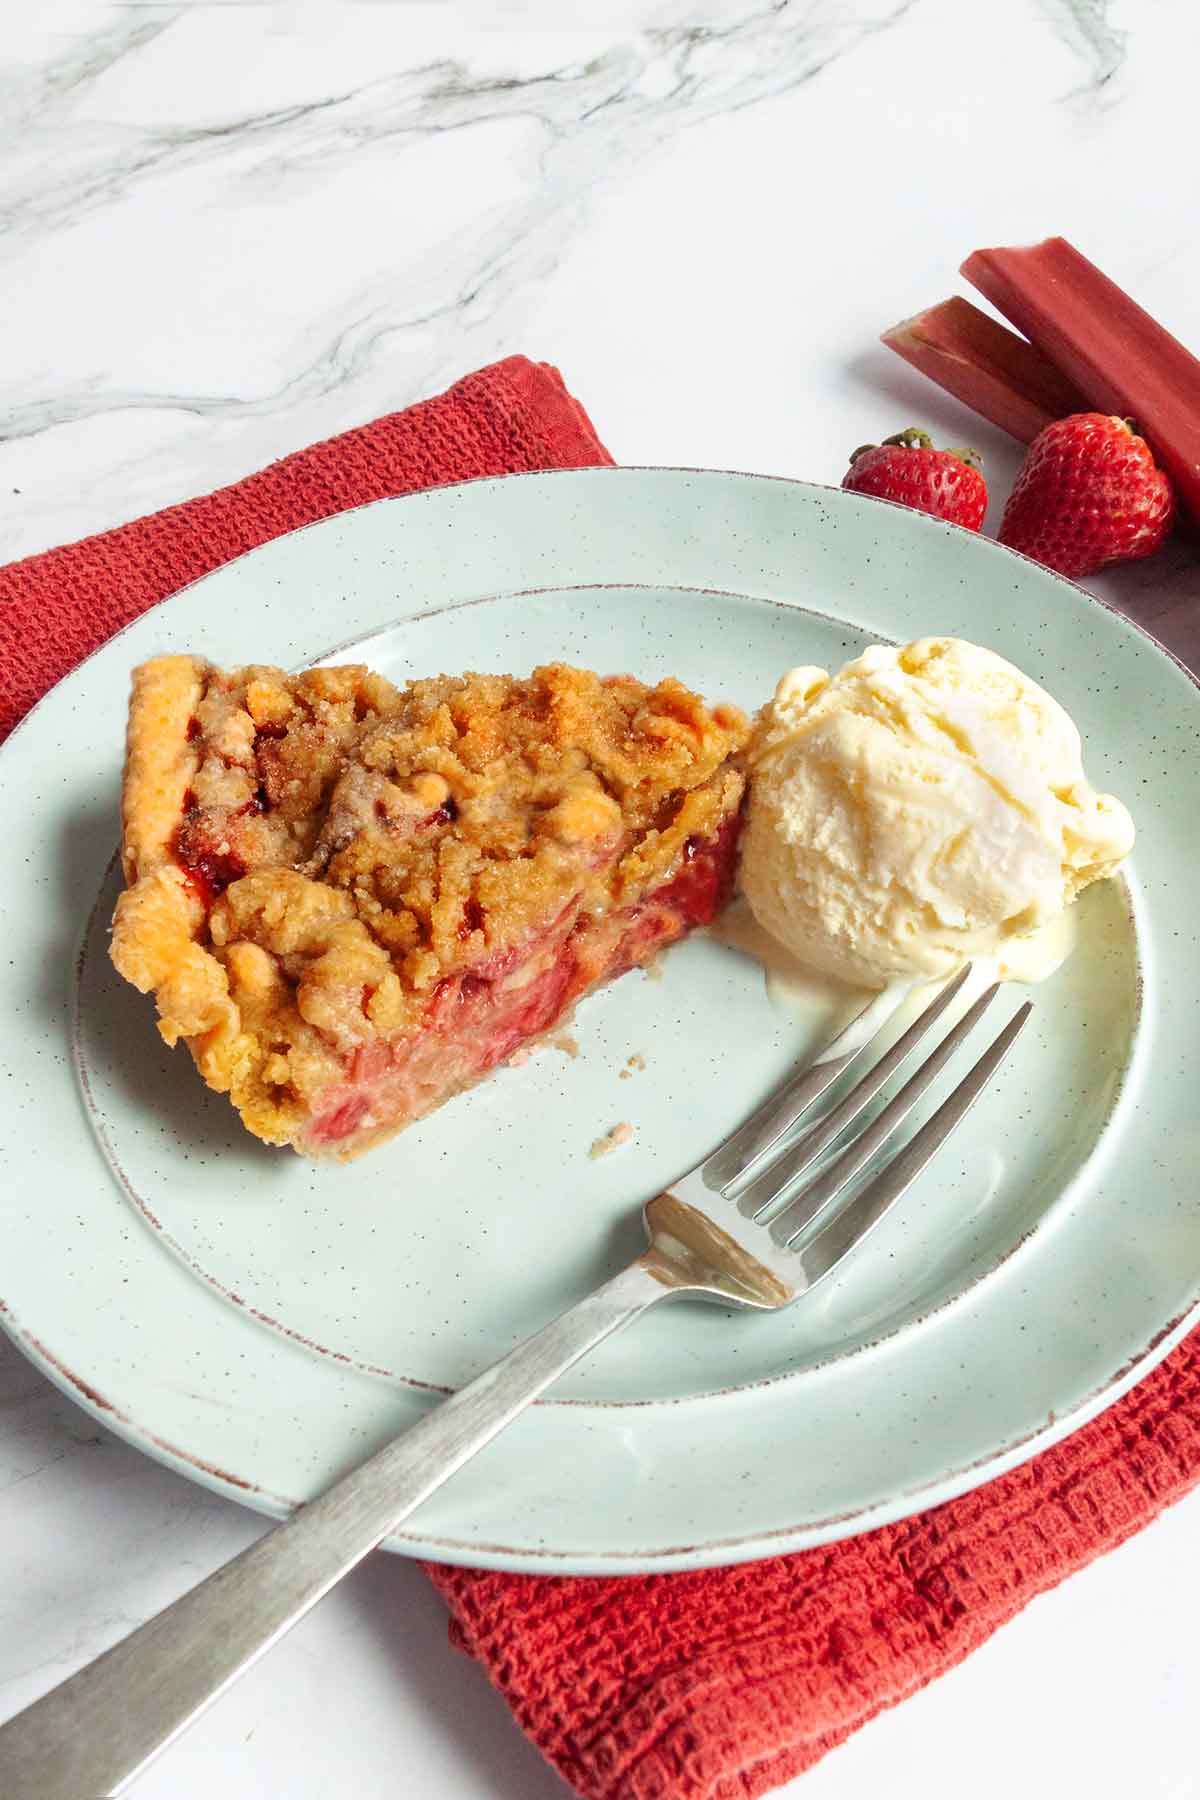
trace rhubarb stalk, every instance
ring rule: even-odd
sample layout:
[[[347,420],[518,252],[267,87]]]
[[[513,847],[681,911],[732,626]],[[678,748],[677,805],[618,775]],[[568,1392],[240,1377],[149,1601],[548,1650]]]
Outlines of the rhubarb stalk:
[[[1052,421],[1088,408],[1086,399],[1039,350],[962,297],[954,296],[883,332],[882,342],[974,411],[1022,442],[1029,443]]]
[[[1200,521],[1200,361],[1067,241],[1056,236],[1029,247],[976,250],[962,265],[962,273],[1075,384],[1093,407],[1108,414],[1132,416],[1174,484],[1179,501]]]

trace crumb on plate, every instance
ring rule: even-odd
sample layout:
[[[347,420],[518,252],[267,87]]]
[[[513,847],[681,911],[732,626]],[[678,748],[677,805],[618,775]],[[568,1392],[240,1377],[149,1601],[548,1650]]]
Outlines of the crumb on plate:
[[[576,1058],[580,1052],[577,1040],[572,1034],[564,1030],[559,1030],[532,1042],[521,1045],[506,1059],[507,1065],[514,1068],[522,1067],[541,1051],[547,1049],[554,1049],[571,1058]]]
[[[626,1121],[622,1121],[613,1127],[607,1134],[593,1141],[589,1154],[592,1159],[604,1156],[631,1140],[634,1134],[632,1125]]]

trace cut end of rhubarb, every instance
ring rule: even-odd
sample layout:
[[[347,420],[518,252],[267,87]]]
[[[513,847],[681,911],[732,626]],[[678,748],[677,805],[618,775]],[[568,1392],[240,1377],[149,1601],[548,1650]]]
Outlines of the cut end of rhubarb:
[[[1019,441],[1029,443],[1052,421],[1087,407],[1082,395],[1039,350],[960,296],[953,296],[882,332],[880,341],[971,409]]]

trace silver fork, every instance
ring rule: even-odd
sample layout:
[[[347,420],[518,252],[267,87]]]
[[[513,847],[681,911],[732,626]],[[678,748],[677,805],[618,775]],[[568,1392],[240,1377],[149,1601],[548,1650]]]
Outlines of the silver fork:
[[[856,1184],[997,995],[995,984],[980,996],[867,1128],[838,1150],[838,1142],[961,991],[970,968],[949,983],[837,1106],[779,1154],[780,1142],[863,1052],[906,994],[882,995],[703,1161],[644,1207],[649,1246],[633,1263],[434,1409],[354,1471],[107,1652],[0,1728],[0,1792],[9,1800],[69,1800],[118,1793],[211,1702],[426,1499],[588,1351],[661,1300],[685,1295],[758,1311],[787,1307],[829,1275],[893,1205],[962,1119],[1010,1048],[1032,1009],[1026,1002],[933,1115],[865,1185]]]

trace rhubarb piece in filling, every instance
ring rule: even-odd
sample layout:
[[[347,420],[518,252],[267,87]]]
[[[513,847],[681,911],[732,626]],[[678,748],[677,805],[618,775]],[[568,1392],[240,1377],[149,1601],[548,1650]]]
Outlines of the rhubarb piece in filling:
[[[263,665],[223,672],[196,657],[161,657],[134,671],[123,804],[125,882],[115,914],[111,957],[122,975],[157,999],[163,1038],[187,1044],[205,1081],[229,1095],[252,1133],[309,1154],[351,1157],[419,1118],[560,1023],[583,993],[637,965],[717,913],[732,887],[744,779],[739,762],[748,726],[736,708],[708,705],[673,679],[655,686],[553,664],[525,679],[475,674],[418,681],[402,689],[358,666],[319,669],[294,677]]]

